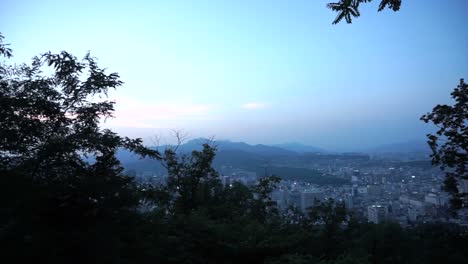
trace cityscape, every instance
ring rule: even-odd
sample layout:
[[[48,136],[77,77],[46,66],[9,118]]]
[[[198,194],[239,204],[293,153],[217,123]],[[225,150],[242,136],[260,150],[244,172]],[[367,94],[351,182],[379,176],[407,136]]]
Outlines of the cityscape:
[[[269,146],[262,146],[263,157],[251,158],[258,163],[246,165],[238,162],[234,166],[232,160],[222,157],[225,163],[215,161],[221,183],[225,186],[230,186],[237,181],[249,186],[257,184],[259,178],[274,175],[282,178],[276,189],[272,191],[270,197],[280,211],[286,214],[294,207],[305,215],[315,202],[331,199],[338,202],[343,202],[348,210],[355,216],[373,223],[394,222],[404,227],[414,226],[418,224],[435,222],[452,223],[468,227],[468,210],[459,210],[456,218],[450,211],[450,195],[442,189],[445,173],[437,166],[432,166],[428,152],[375,153],[371,154],[357,153],[292,153],[287,150]],[[236,143],[228,141],[212,142],[220,148],[219,155],[224,156],[226,151],[239,152],[237,156],[231,154],[229,157],[234,158],[244,155],[252,155],[256,147],[243,143]],[[142,183],[165,184],[168,176],[162,169],[153,168],[157,173],[147,170],[131,170]],[[209,140],[195,139],[180,147],[186,151]],[[468,180],[462,180],[458,187],[461,192],[468,192]],[[316,182],[319,177],[330,179],[328,182]],[[132,168],[138,167],[138,160],[133,160]],[[242,152],[250,148],[250,152]],[[127,164],[124,157],[123,163]]]
[[[0,0],[0,259],[2,263],[95,264],[450,264],[468,264],[468,0],[195,0],[69,1],[47,0]]]

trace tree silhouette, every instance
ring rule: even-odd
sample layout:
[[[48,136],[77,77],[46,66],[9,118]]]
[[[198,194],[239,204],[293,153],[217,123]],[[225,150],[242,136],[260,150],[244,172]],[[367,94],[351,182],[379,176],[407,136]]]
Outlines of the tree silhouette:
[[[64,51],[58,54],[47,53],[34,58],[31,65],[10,66],[5,63],[0,64],[0,179],[2,188],[0,192],[1,213],[0,226],[2,231],[1,247],[13,255],[27,249],[28,254],[20,254],[32,261],[42,255],[41,262],[67,262],[71,260],[79,262],[89,262],[96,253],[103,262],[110,262],[119,256],[117,248],[123,243],[121,228],[134,218],[139,201],[137,187],[131,178],[122,174],[123,169],[116,157],[116,152],[123,147],[143,156],[160,158],[159,153],[144,147],[141,140],[122,137],[107,129],[99,128],[101,119],[112,117],[115,104],[103,98],[109,89],[119,87],[122,83],[116,73],[107,74],[104,69],[98,67],[96,60],[89,53],[80,61],[72,55]],[[11,51],[0,41],[0,54],[7,58],[13,56]],[[42,70],[47,67],[48,75]]]
[[[4,36],[3,36],[0,31],[0,55],[5,57],[8,58],[12,57],[12,52],[11,48],[8,48],[9,44],[7,44],[3,43]]]
[[[337,16],[332,23],[337,25],[344,17],[348,24],[352,23],[352,19],[360,16],[359,7],[360,9],[360,4],[364,3],[368,3],[373,0],[339,0],[338,2],[332,3],[328,3],[327,6],[330,9],[337,12]],[[381,0],[378,9],[379,12],[385,9],[386,7],[395,11],[399,11],[401,4],[401,0]]]
[[[440,165],[442,169],[446,171],[446,178],[444,182],[444,189],[452,195],[451,204],[455,210],[467,205],[467,194],[465,189],[457,187],[465,181],[468,181],[468,86],[462,78],[459,84],[451,94],[456,103],[452,106],[446,105],[438,105],[433,108],[432,112],[422,116],[421,120],[427,123],[431,122],[438,127],[438,131],[434,134],[428,134],[428,143],[432,150],[432,163],[435,165]]]

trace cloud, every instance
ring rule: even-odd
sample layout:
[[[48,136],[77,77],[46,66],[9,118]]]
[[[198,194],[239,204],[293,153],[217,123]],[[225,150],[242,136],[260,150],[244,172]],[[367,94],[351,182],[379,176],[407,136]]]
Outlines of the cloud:
[[[266,105],[264,103],[258,102],[251,102],[247,103],[241,106],[242,108],[252,110],[260,109],[265,108]]]
[[[111,126],[128,127],[151,128],[164,127],[173,125],[173,122],[191,120],[206,120],[210,118],[210,113],[214,106],[206,104],[186,103],[181,102],[161,103],[147,103],[129,98],[121,97],[115,99],[116,105],[114,114],[114,118],[106,120],[106,124]]]

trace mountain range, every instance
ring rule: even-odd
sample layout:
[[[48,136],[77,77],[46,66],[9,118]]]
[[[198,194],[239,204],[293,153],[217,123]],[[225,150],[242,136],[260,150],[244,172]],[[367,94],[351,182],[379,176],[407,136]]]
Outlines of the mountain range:
[[[305,164],[321,162],[332,159],[334,160],[345,159],[370,159],[367,154],[386,153],[392,153],[391,155],[399,157],[406,156],[402,153],[428,153],[429,149],[424,142],[412,141],[412,142],[384,145],[356,153],[344,153],[328,152],[323,149],[298,143],[292,143],[272,145],[256,144],[258,145],[251,145],[244,142],[235,142],[227,140],[211,142],[217,149],[216,156],[214,163],[215,168],[231,167],[251,171],[256,171],[259,167],[274,164],[273,166],[289,166],[292,164]],[[164,172],[164,169],[160,163],[153,160],[145,159],[141,159],[137,156],[126,150],[120,150],[118,156],[125,168],[140,171]],[[203,144],[209,142],[207,139],[199,138],[188,141],[177,148],[177,152],[181,154],[187,154],[194,150],[200,150]],[[163,151],[169,147],[175,147],[168,145],[150,148]],[[417,160],[426,156],[420,155],[411,160]],[[278,165],[280,164],[291,164],[289,165]]]

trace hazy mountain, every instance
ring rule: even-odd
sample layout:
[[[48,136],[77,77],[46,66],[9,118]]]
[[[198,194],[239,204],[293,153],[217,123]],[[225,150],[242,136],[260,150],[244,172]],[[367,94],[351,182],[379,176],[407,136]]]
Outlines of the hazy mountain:
[[[227,140],[213,142],[217,149],[216,157],[213,164],[217,169],[226,168],[236,168],[251,171],[257,171],[265,165],[271,163],[275,164],[287,162],[284,164],[300,166],[313,163],[325,166],[331,162],[329,161],[346,163],[355,160],[364,163],[371,162],[368,155],[363,153],[370,153],[397,160],[407,161],[416,160],[425,160],[430,150],[425,141],[412,141],[401,143],[383,145],[361,152],[361,154],[351,153],[325,153],[322,149],[297,143],[278,144],[273,146],[263,145],[262,144],[252,145],[242,142],[234,142]],[[140,172],[151,172],[164,173],[165,171],[160,162],[148,159],[142,159],[128,151],[119,151],[118,156],[125,168],[134,170]],[[188,154],[194,150],[200,150],[203,144],[209,142],[207,139],[200,138],[189,141],[179,146],[177,151],[182,154]],[[161,146],[157,148],[161,152],[170,146]]]
[[[272,145],[272,146],[281,148],[287,150],[296,152],[301,153],[305,153],[309,152],[316,153],[320,153],[327,152],[323,149],[312,146],[306,145],[299,143],[284,143],[282,144],[278,144]]]
[[[215,162],[216,164],[227,163],[237,166],[245,164],[250,168],[253,163],[258,164],[273,159],[281,159],[298,158],[302,160],[312,154],[314,159],[325,160],[331,158],[331,154],[322,149],[316,147],[304,145],[299,143],[293,143],[279,144],[271,146],[262,144],[252,145],[242,142],[233,142],[228,140],[214,141],[214,143],[217,147],[217,156]],[[426,142],[422,141],[409,141],[407,142],[381,145],[370,149],[359,151],[363,153],[383,154],[416,153],[423,155],[430,153],[430,149]],[[178,147],[178,152],[187,154],[194,150],[200,150],[203,144],[209,141],[203,138],[199,138],[188,141]],[[142,162],[139,157],[128,151],[119,151],[118,158],[125,164],[134,164],[151,163],[149,162]],[[151,147],[160,150],[161,152],[169,146]],[[336,157],[344,158],[349,155],[336,153]]]
[[[235,142],[227,140],[220,140],[213,143],[217,148],[218,152],[225,151],[231,151],[235,150],[244,152],[251,153],[268,156],[280,156],[287,155],[285,156],[293,155],[297,154],[293,151],[284,149],[279,147],[260,144],[255,145],[251,145],[243,142]],[[199,150],[203,146],[201,145],[209,141],[207,139],[201,138],[191,140],[184,144],[179,147],[180,152],[190,152],[193,150]],[[164,146],[161,148],[164,149]]]
[[[246,143],[242,142],[234,142],[225,140],[227,141],[217,141],[218,150],[222,151],[229,150],[236,150],[253,153],[257,154],[270,156],[285,155],[289,156],[290,155],[297,155],[293,151],[289,150],[279,147],[260,144],[254,145],[250,145]]]
[[[299,154],[293,151],[283,149],[278,147],[259,144],[255,145],[250,145],[243,142],[234,142],[226,140],[221,141],[215,141],[214,144],[217,148],[216,157],[214,163],[215,166],[226,165],[247,169],[255,170],[256,167],[274,158],[285,158],[297,156]],[[126,168],[149,171],[158,170],[162,169],[159,162],[148,159],[141,160],[139,157],[126,150],[120,150],[117,156]],[[208,142],[208,139],[198,138],[189,141],[181,145],[177,149],[178,152],[187,154],[194,150],[200,150],[203,144]],[[157,149],[162,152],[163,150],[171,146],[165,145],[157,147],[150,147],[153,149]]]

